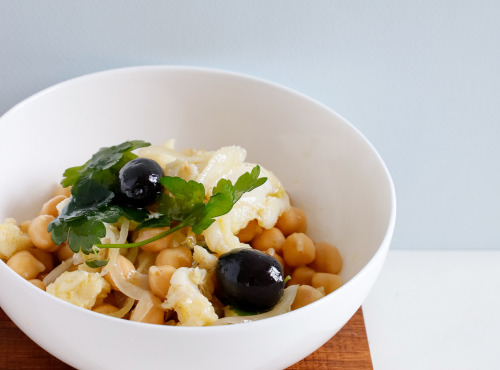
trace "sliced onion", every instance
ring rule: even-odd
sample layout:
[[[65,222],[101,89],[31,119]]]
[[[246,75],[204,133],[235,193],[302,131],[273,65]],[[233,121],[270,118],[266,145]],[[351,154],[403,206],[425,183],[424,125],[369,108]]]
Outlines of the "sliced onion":
[[[127,240],[129,229],[130,223],[128,219],[124,218],[122,218],[122,222],[121,223],[119,237],[117,241],[117,244],[124,244]]]
[[[109,250],[108,248],[108,254],[107,256],[109,260],[107,264],[105,265],[101,271],[101,276],[103,276],[107,274],[113,266],[117,264],[117,260],[119,253],[119,249],[110,248]]]
[[[173,161],[178,158],[184,160],[187,158],[181,154],[170,147],[164,146],[155,145],[146,147],[136,150],[137,156],[152,159],[158,162],[162,168]]]
[[[139,287],[144,290],[149,290],[149,276],[145,274],[142,274],[137,271],[128,274],[126,278],[128,282]]]
[[[128,281],[123,275],[121,268],[119,266],[115,266],[110,269],[110,274],[112,279],[116,286],[123,294],[136,300],[140,299],[145,292],[147,292],[146,290]]]
[[[152,299],[152,295],[150,293],[146,292],[138,301],[138,302],[130,318],[131,321],[135,321],[142,322],[146,316],[150,311],[152,308],[154,304]]]
[[[114,226],[112,224],[104,223],[104,224],[106,231],[106,235],[102,238],[100,238],[100,242],[103,244],[116,244],[118,240],[120,237],[120,231]]]
[[[282,314],[290,311],[292,303],[295,299],[297,293],[298,285],[292,285],[285,289],[282,297],[272,310],[269,311],[262,314],[246,316],[225,317],[221,319],[215,321],[210,324],[211,326],[220,325],[234,324],[241,323],[246,323],[254,321],[268,318]]]
[[[74,264],[73,261],[73,257],[70,257],[64,261],[50,272],[43,280],[44,285],[47,286],[55,281],[61,274],[69,269]]]
[[[106,236],[103,238],[101,238],[101,243],[105,244],[109,243],[116,244],[124,244],[127,238],[130,224],[129,220],[122,218],[121,227],[119,231],[113,225],[105,223],[104,224],[106,228]],[[107,274],[111,266],[116,265],[118,255],[120,250],[114,248],[107,249],[107,251],[109,260],[108,264],[101,270],[101,277]]]
[[[110,252],[110,260],[108,264],[109,266],[108,270],[112,279],[119,291],[127,296],[136,300],[140,299],[144,293],[148,291],[149,287],[149,283],[148,276],[136,272],[130,275],[130,278],[126,278],[123,273],[120,263],[118,261],[119,249],[112,249]]]
[[[127,258],[133,263],[131,264],[135,264],[136,259],[138,254],[139,248],[140,247],[137,247],[133,248],[128,248]]]
[[[127,314],[132,308],[135,301],[133,298],[127,297],[127,298],[123,306],[117,311],[109,313],[107,313],[105,314],[113,317],[120,318],[121,318]]]
[[[142,274],[140,272],[134,271],[125,276],[118,260],[120,254],[120,250],[115,248],[109,248],[107,254],[108,252],[109,263],[101,270],[101,275],[105,275],[109,273],[111,278],[119,291],[128,297],[134,300],[139,300],[143,295],[149,291],[149,280],[148,275]],[[128,220],[122,218],[119,231],[114,225],[109,224],[105,224],[106,230],[106,237],[101,239],[101,243],[113,243],[124,244],[127,239],[130,224]],[[130,304],[128,300],[126,305]]]
[[[157,253],[143,251],[138,257],[139,266],[137,268],[138,273],[146,273],[148,272],[150,267],[155,264],[154,263],[157,255]]]

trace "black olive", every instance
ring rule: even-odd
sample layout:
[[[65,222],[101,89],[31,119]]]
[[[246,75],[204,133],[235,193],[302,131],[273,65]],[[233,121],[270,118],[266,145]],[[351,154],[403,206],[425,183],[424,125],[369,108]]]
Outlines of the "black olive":
[[[154,203],[158,194],[161,190],[161,184],[158,179],[163,176],[163,171],[159,164],[153,160],[145,158],[137,158],[130,161],[122,167],[119,173],[119,179],[118,192],[123,202],[134,207],[142,208]]]
[[[219,257],[216,269],[216,275],[218,288],[222,297],[220,297],[224,303],[246,311],[255,311],[262,312],[269,311],[279,301],[283,294],[284,286],[283,270],[281,265],[275,258],[255,249],[245,248],[238,248],[224,254]]]

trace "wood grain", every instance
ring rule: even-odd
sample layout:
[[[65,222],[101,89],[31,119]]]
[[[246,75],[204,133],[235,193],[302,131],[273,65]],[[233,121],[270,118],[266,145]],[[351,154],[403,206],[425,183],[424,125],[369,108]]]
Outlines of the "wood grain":
[[[368,344],[362,311],[361,307],[347,324],[331,339],[325,345],[303,360],[288,368],[287,370],[312,370],[363,369],[373,369]],[[28,338],[7,316],[0,308],[0,369],[73,369],[48,353]]]
[[[288,368],[287,370],[309,370],[313,369],[317,370],[368,369],[373,369],[362,309],[360,308],[350,320],[338,333],[319,349],[301,361]]]

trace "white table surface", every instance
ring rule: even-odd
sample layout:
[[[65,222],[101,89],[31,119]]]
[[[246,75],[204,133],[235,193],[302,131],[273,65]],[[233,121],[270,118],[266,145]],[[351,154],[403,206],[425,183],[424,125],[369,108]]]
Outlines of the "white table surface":
[[[363,305],[363,309],[370,349],[375,370],[436,369],[500,369],[500,251],[425,251],[391,250],[383,269],[373,289]]]

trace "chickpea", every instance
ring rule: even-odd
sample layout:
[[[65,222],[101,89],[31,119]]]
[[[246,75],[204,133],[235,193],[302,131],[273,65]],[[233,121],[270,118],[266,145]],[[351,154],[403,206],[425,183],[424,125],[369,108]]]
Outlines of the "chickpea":
[[[31,279],[28,281],[37,287],[45,291],[46,289],[46,287],[42,280],[38,279]]]
[[[294,270],[288,283],[288,285],[311,285],[312,283],[312,277],[315,273],[316,271],[309,267],[303,266],[299,266]]]
[[[95,306],[92,310],[92,311],[100,313],[107,314],[115,312],[119,310],[117,307],[108,303],[102,303],[102,304]]]
[[[118,262],[117,262],[120,266],[124,277],[127,278],[129,277],[136,271],[134,266],[130,260],[129,260],[125,257],[119,254],[118,258]],[[118,290],[119,290],[115,284],[111,276],[111,275],[110,271],[104,275],[105,280],[110,284],[113,289]]]
[[[33,219],[30,225],[28,230],[28,234],[32,242],[36,247],[50,252],[54,251],[59,247],[51,240],[51,234],[47,231],[47,227],[49,223],[55,219],[55,217],[48,215],[40,215]]]
[[[175,267],[173,268],[188,267],[192,267],[192,254],[190,249],[184,246],[178,247],[165,249],[160,252],[156,258],[155,263],[156,266],[169,265]]]
[[[24,233],[28,233],[29,227],[31,223],[31,220],[26,220],[19,225],[19,229]]]
[[[145,315],[142,314],[142,310],[138,309],[141,302],[140,301],[136,307],[132,312],[130,318],[131,321],[137,321],[145,323],[157,324],[162,325],[164,324],[164,311],[161,307],[161,302],[159,298],[155,296],[151,295],[151,300],[153,304]]]
[[[60,202],[66,199],[67,199],[67,197],[63,195],[57,195],[45,203],[42,207],[39,213],[39,215],[50,215],[56,218],[59,214],[59,212],[56,207]]]
[[[70,248],[68,243],[67,242],[63,242],[65,243],[62,243],[58,249],[57,248],[56,254],[58,258],[61,262],[66,260],[74,255],[74,253]]]
[[[160,252],[160,251],[170,247],[173,238],[173,234],[170,235],[155,241],[142,246],[140,248],[145,251],[152,252]],[[163,228],[145,228],[138,230],[134,242],[140,242],[155,236],[169,229],[167,226]]]
[[[281,216],[279,217],[275,226],[282,231],[285,237],[286,237],[294,233],[305,233],[307,228],[307,219],[305,213],[300,209],[295,207],[291,207],[283,212]]]
[[[166,296],[170,287],[170,280],[173,274],[176,270],[176,268],[172,266],[168,265],[164,265],[160,266],[150,266],[148,277],[149,277],[149,285],[152,293],[164,300]]]
[[[318,290],[308,285],[300,285],[297,290],[297,293],[294,301],[291,306],[291,310],[296,310],[324,297],[325,295]]]
[[[316,288],[323,287],[325,291],[325,294],[329,294],[339,288],[343,284],[341,279],[339,275],[327,273],[318,272],[313,275],[312,280],[312,286]]]
[[[315,244],[316,250],[316,257],[314,261],[309,266],[318,272],[322,272],[334,274],[338,274],[342,267],[342,259],[338,249],[334,246],[325,242],[320,242]]]
[[[15,254],[8,260],[7,265],[24,278],[30,280],[36,278],[37,275],[45,269],[44,264],[36,259],[32,254],[27,251],[20,251]]]
[[[253,238],[260,233],[262,229],[259,225],[257,220],[254,219],[249,222],[245,228],[241,229],[237,235],[240,241],[240,242],[245,243],[251,242]]]
[[[283,269],[284,272],[286,267],[286,266],[284,261],[282,257],[277,254],[273,248],[270,248],[266,250],[265,253],[277,259],[278,261],[281,265]]]
[[[315,247],[313,241],[306,235],[302,233],[294,233],[286,238],[285,242],[283,245],[283,256],[286,264],[292,267],[307,265],[315,259],[316,255]]]
[[[44,264],[45,268],[43,272],[49,272],[54,268],[54,264],[53,255],[50,253],[46,251],[36,248],[30,248],[28,251],[37,259]]]
[[[53,194],[54,198],[56,196],[62,195],[68,198],[71,196],[71,187],[62,187],[59,183],[56,189]]]
[[[255,238],[252,242],[252,247],[259,250],[264,251],[272,247],[278,254],[282,254],[282,248],[285,241],[285,238],[282,232],[277,228],[274,227],[270,229],[264,229],[261,234],[255,237]]]

